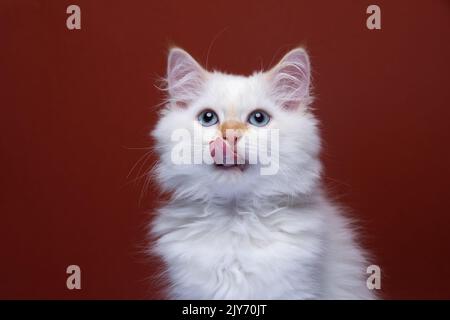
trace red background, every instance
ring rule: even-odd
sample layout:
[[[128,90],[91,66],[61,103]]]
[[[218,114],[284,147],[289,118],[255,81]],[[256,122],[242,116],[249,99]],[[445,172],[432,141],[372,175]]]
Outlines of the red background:
[[[145,241],[145,226],[156,203],[155,189],[150,189],[139,203],[141,189],[145,187],[144,178],[138,179],[155,159],[152,155],[127,178],[127,174],[152,143],[146,136],[156,121],[155,107],[163,98],[154,85],[158,77],[164,75],[167,46],[174,43],[189,51],[204,65],[210,46],[209,67],[247,75],[262,66],[267,68],[292,47],[306,43],[312,59],[317,113],[321,120],[325,147],[323,154],[328,186],[340,202],[350,207],[365,229],[365,244],[375,255],[383,273],[382,287],[386,298],[450,298],[449,167],[449,100],[450,6],[448,1],[375,1],[382,9],[382,30],[372,31],[365,28],[366,8],[372,1],[102,1],[2,1],[0,5],[0,127],[0,214],[0,298],[159,298],[158,285],[149,279],[158,266],[157,261],[147,260],[141,252]],[[82,290],[67,291],[65,268],[71,264],[80,265],[82,272]],[[70,31],[66,28],[66,8],[70,3],[81,6],[82,30]]]

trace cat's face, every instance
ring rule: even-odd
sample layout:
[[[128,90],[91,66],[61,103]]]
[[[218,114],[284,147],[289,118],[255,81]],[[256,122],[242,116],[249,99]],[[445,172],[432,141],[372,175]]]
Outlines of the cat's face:
[[[280,194],[308,193],[320,176],[320,164],[317,158],[320,147],[320,141],[316,129],[317,122],[308,108],[309,101],[310,71],[309,58],[303,49],[292,50],[272,69],[267,72],[258,72],[248,77],[206,71],[187,53],[180,49],[173,49],[169,52],[167,82],[168,100],[157,125],[152,133],[156,140],[156,148],[161,158],[156,170],[157,178],[165,190],[174,192],[176,196],[198,199],[226,198],[251,194],[261,197]]]

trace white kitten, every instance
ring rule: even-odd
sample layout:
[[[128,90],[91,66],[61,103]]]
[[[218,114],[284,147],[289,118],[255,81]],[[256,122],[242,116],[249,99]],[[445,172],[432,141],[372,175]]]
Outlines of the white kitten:
[[[168,59],[167,89],[169,98],[153,133],[160,160],[154,172],[163,190],[172,193],[171,201],[160,209],[152,227],[151,235],[156,238],[152,251],[160,256],[166,264],[169,284],[169,297],[183,299],[370,299],[376,296],[366,286],[366,269],[369,265],[362,250],[355,241],[355,234],[349,221],[336,206],[327,199],[320,186],[321,164],[319,159],[320,143],[316,120],[310,109],[310,65],[307,53],[299,47],[286,54],[274,68],[267,72],[257,72],[248,77],[205,71],[186,51],[176,48],[171,50]],[[203,164],[176,163],[173,149],[180,148],[186,151],[201,147],[204,152]],[[259,156],[256,163],[248,163],[251,156],[258,155],[259,150],[268,150],[274,170],[268,174],[262,174],[263,164]],[[269,139],[251,140],[264,130],[278,131],[278,143],[268,145]],[[186,139],[174,142],[174,131],[193,134],[201,132],[201,139]]]

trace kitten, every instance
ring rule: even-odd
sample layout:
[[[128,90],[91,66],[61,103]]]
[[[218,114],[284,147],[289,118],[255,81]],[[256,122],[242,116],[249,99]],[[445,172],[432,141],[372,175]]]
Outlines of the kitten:
[[[285,55],[277,65],[267,72],[257,72],[247,77],[206,71],[187,52],[175,47],[169,52],[167,75],[167,100],[158,123],[152,133],[160,159],[153,172],[163,190],[172,194],[170,201],[160,209],[152,225],[151,235],[156,239],[151,251],[162,257],[166,267],[165,274],[169,282],[168,297],[178,299],[371,299],[377,297],[366,285],[366,269],[369,265],[364,252],[357,244],[351,222],[326,196],[321,187],[320,139],[317,127],[318,122],[311,111],[310,64],[308,54],[301,48],[294,49]],[[201,165],[188,156],[182,161],[176,160],[180,150],[188,153],[194,149],[201,150]],[[271,159],[263,164],[261,149]],[[276,132],[269,139],[261,132]],[[265,171],[271,165],[273,170]]]

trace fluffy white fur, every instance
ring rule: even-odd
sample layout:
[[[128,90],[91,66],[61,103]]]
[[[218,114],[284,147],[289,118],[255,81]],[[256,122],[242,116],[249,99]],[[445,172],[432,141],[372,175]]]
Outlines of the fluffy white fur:
[[[154,173],[163,190],[172,193],[172,199],[160,209],[152,225],[151,234],[155,241],[151,250],[165,261],[169,297],[181,299],[370,299],[376,296],[366,286],[366,269],[369,264],[362,249],[356,244],[353,226],[337,206],[330,202],[321,188],[320,138],[317,127],[318,122],[310,109],[310,65],[307,53],[301,48],[292,50],[269,72],[257,72],[248,77],[206,71],[185,51],[175,48],[169,54],[167,82],[168,100],[153,134],[160,159]],[[175,164],[171,161],[171,153],[174,143],[170,136],[175,129],[184,128],[192,132],[200,125],[197,120],[198,112],[208,107],[217,113],[221,122],[231,118],[244,122],[249,113],[257,108],[265,110],[272,116],[268,128],[280,128],[279,169],[277,175],[261,175],[258,164],[249,166],[244,170],[222,170],[213,165]],[[204,128],[202,146],[207,148],[209,141],[218,134],[217,126]],[[249,126],[246,134],[254,134],[260,128]],[[260,146],[247,146],[252,153]]]

